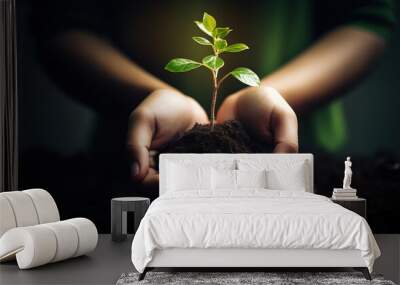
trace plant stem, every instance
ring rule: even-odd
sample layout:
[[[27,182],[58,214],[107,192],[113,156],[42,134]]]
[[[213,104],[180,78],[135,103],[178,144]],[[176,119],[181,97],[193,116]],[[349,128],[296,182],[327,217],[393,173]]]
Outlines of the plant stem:
[[[213,90],[212,94],[211,111],[210,117],[211,121],[211,131],[215,130],[214,129],[215,123],[215,113],[216,103],[218,91],[219,85],[217,81],[217,76],[216,72],[212,71],[213,79]]]
[[[217,84],[218,85],[218,89],[219,88],[223,81],[228,77],[229,77],[230,73],[225,74],[220,80],[219,80]]]

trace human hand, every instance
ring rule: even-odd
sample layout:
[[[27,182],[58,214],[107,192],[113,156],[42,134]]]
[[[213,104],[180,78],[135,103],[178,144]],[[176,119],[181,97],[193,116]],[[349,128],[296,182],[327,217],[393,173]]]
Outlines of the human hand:
[[[270,87],[250,87],[241,90],[227,97],[222,104],[217,113],[217,122],[222,123],[228,120],[237,120],[241,122],[246,129],[254,135],[267,143],[274,144],[274,153],[291,153],[298,152],[298,127],[296,114],[282,96],[274,89]]]
[[[150,164],[150,151],[159,149],[164,145],[180,135],[184,132],[192,128],[195,123],[205,124],[209,123],[207,115],[200,105],[192,98],[172,89],[161,89],[153,92],[132,112],[129,119],[128,134],[128,147],[132,157],[132,176],[137,181],[141,181],[145,184],[151,184],[154,182],[158,183],[158,173]]]

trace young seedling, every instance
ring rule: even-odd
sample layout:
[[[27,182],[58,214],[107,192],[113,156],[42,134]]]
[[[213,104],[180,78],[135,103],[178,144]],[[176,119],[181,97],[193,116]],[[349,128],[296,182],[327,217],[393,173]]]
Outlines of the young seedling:
[[[165,69],[171,72],[186,72],[198,68],[202,66],[210,70],[212,74],[213,83],[212,100],[210,116],[211,122],[211,132],[214,128],[215,122],[215,110],[218,92],[221,85],[224,80],[231,75],[243,83],[252,86],[259,86],[260,80],[256,73],[249,69],[244,67],[239,67],[226,74],[219,79],[219,70],[224,66],[224,62],[220,55],[224,52],[235,53],[250,49],[245,43],[237,43],[229,45],[225,37],[233,30],[228,27],[217,27],[215,18],[205,12],[202,21],[195,21],[195,23],[201,31],[208,35],[212,40],[198,36],[192,38],[195,42],[201,45],[212,47],[213,54],[205,57],[200,62],[184,58],[176,58],[171,60],[165,67]]]

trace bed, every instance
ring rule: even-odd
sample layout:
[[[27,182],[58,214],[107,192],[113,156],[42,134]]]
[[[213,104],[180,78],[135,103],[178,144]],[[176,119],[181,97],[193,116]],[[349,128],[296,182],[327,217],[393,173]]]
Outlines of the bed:
[[[153,202],[141,222],[132,244],[132,261],[136,269],[141,273],[138,279],[143,279],[147,271],[154,268],[213,267],[257,268],[284,267],[351,267],[362,271],[366,278],[370,280],[374,261],[381,254],[366,219],[334,203],[327,197],[313,194],[313,154],[161,154],[160,159],[160,197]]]

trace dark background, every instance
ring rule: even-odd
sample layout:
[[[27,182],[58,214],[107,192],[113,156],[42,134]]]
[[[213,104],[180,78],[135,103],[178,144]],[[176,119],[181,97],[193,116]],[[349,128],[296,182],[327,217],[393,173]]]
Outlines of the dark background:
[[[137,187],[126,179],[126,165],[109,165],[105,168],[103,162],[115,155],[111,150],[107,152],[100,149],[93,156],[93,149],[102,138],[96,135],[99,122],[108,124],[93,111],[65,95],[49,78],[38,60],[36,40],[32,32],[30,20],[32,5],[30,1],[20,0],[17,4],[18,38],[18,70],[19,120],[20,188],[42,187],[48,189],[55,198],[59,206],[62,218],[81,216],[92,218],[104,231],[108,231],[109,199],[114,196],[123,195],[138,195]],[[352,155],[354,178],[353,187],[357,188],[360,196],[368,199],[368,220],[376,233],[400,233],[400,212],[397,205],[400,197],[400,114],[400,30],[397,23],[397,28],[389,45],[376,69],[369,77],[343,97],[349,139],[343,147],[334,153],[327,153],[315,149],[315,165],[316,193],[330,195],[332,188],[341,186],[343,175],[343,161],[347,155]],[[77,201],[74,206],[63,204],[63,200],[71,201],[71,197]],[[96,221],[96,211],[103,211],[101,221]],[[82,198],[82,191],[86,191],[90,193]]]

